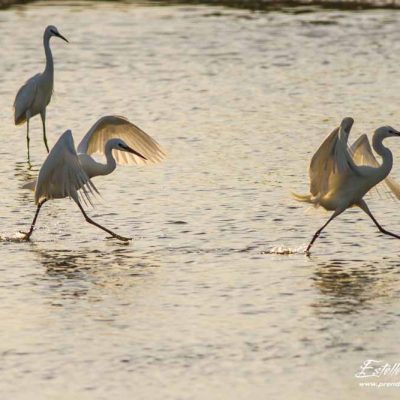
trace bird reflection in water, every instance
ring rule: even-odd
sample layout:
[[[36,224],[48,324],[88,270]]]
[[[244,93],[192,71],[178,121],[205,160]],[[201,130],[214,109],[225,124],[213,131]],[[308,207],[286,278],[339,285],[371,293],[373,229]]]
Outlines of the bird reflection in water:
[[[16,162],[15,165],[15,171],[14,175],[16,179],[20,182],[20,187],[36,178],[38,174],[40,168],[40,164],[30,164],[29,166],[24,162]],[[27,194],[22,191],[21,192],[21,196],[26,197],[32,197],[30,196],[24,196]]]
[[[38,173],[41,165],[39,164],[34,164],[30,163],[26,164],[25,162],[15,162],[15,171],[14,175],[18,183],[18,188],[22,188],[26,184],[31,181],[37,178]],[[32,202],[32,194],[25,190],[18,190],[18,197],[19,201],[23,204],[30,203]]]
[[[333,260],[329,263],[319,265],[312,278],[314,281],[314,285],[320,292],[323,296],[311,306],[316,308],[320,314],[325,315],[354,313],[367,309],[374,300],[378,298],[389,296],[393,289],[391,286],[396,269],[391,265],[383,260],[369,261],[361,260],[351,261],[353,266],[350,266],[348,261]]]
[[[37,255],[39,260],[46,270],[46,274],[45,279],[50,280],[53,288],[57,288],[61,289],[62,297],[74,298],[88,295],[89,291],[101,289],[102,293],[97,293],[100,297],[104,294],[103,290],[111,291],[115,289],[121,290],[121,287],[128,287],[153,274],[155,268],[160,266],[156,261],[152,261],[142,254],[136,254],[124,248],[105,251],[88,249],[76,250],[58,249],[50,250],[40,249],[36,246],[32,244],[32,249]]]

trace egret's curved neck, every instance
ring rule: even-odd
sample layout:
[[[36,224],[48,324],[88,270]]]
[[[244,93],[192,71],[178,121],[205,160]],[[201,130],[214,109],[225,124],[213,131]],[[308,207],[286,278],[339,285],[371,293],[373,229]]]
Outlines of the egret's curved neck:
[[[53,76],[54,72],[54,67],[52,54],[50,46],[50,36],[46,35],[45,35],[43,39],[43,43],[45,51],[46,61],[45,73],[50,75]]]
[[[107,175],[111,173],[115,170],[116,166],[116,162],[113,156],[112,151],[112,146],[106,143],[105,150],[105,154],[107,162],[105,164],[97,162],[89,155],[85,153],[79,155],[80,160],[83,167],[85,171],[89,178],[92,178],[98,176],[102,176]]]
[[[98,174],[100,175],[107,175],[111,173],[115,170],[116,166],[116,162],[113,156],[112,151],[112,147],[107,143],[105,146],[105,154],[107,162],[106,164],[102,164],[102,168],[101,173]]]
[[[377,133],[375,133],[373,137],[373,147],[376,153],[380,155],[382,159],[382,163],[377,169],[377,179],[381,180],[385,179],[390,172],[392,168],[393,164],[393,157],[392,153],[388,148],[383,145],[383,141],[387,136]]]

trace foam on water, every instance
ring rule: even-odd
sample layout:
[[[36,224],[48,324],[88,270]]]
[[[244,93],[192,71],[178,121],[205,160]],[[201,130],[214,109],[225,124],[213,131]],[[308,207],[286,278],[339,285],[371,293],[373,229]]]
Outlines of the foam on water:
[[[303,245],[301,246],[293,249],[289,247],[283,246],[276,246],[271,248],[271,249],[260,252],[263,254],[274,254],[281,255],[302,254],[306,254],[306,251],[307,245]]]
[[[11,242],[26,242],[24,239],[25,233],[19,231],[17,232],[16,232],[10,236],[6,234],[4,234],[0,235],[0,241]]]

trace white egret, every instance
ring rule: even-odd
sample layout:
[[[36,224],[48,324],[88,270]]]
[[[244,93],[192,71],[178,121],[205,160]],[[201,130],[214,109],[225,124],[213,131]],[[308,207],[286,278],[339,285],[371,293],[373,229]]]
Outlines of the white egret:
[[[115,169],[117,164],[153,164],[162,161],[165,157],[165,153],[155,140],[125,118],[116,116],[107,116],[99,119],[83,138],[76,151],[71,131],[67,130],[59,139],[47,157],[39,172],[38,180],[27,184],[23,188],[35,189],[35,202],[37,206],[37,210],[30,228],[29,232],[25,233],[23,239],[28,241],[34,229],[41,206],[48,200],[68,197],[74,200],[85,217],[86,221],[102,229],[119,240],[125,241],[132,240],[119,235],[93,221],[85,212],[80,201],[91,204],[91,197],[97,190],[90,179],[96,176],[111,174]],[[103,164],[95,161],[90,155],[94,153],[105,154],[107,163]]]
[[[372,141],[373,147],[376,152],[382,159],[382,164],[378,163],[373,153],[367,135],[362,135],[349,149],[347,143],[351,128],[354,122],[352,118],[343,118],[340,127],[336,128],[324,141],[312,158],[309,169],[310,185],[310,195],[294,195],[297,200],[313,204],[334,212],[327,222],[315,233],[306,250],[308,254],[312,245],[326,226],[336,217],[349,207],[358,206],[369,216],[381,232],[400,239],[400,236],[385,230],[374,217],[363,199],[364,195],[381,182],[386,184],[396,197],[400,200],[400,185],[388,176],[393,166],[393,157],[391,151],[383,145],[383,140],[389,137],[400,136],[400,132],[388,126],[378,128],[374,133]]]
[[[68,42],[66,38],[60,34],[55,26],[47,26],[44,32],[43,41],[46,59],[46,65],[44,71],[33,76],[19,89],[14,102],[14,116],[15,124],[19,125],[27,121],[27,134],[28,162],[29,160],[29,122],[30,118],[38,114],[41,116],[43,128],[43,139],[48,153],[49,149],[47,142],[45,121],[46,119],[46,108],[50,101],[53,93],[54,71],[54,66],[53,59],[50,47],[50,39],[54,36],[58,37]]]

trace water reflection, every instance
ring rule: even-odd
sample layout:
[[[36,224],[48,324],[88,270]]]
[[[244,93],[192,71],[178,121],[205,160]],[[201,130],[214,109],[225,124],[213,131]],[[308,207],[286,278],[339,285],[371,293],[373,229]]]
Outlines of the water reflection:
[[[397,0],[388,3],[383,0],[346,1],[336,0],[312,0],[306,3],[300,0],[284,0],[276,1],[254,0],[93,0],[91,6],[94,7],[96,3],[103,4],[112,3],[116,9],[127,5],[142,6],[163,6],[167,7],[174,6],[202,6],[206,5],[210,7],[225,7],[229,9],[247,10],[261,12],[270,12],[279,11],[283,13],[295,15],[312,13],[320,9],[339,10],[363,10],[378,9],[382,8],[387,9],[398,9],[400,6]],[[39,1],[37,7],[43,6],[48,7],[61,5],[56,1]],[[77,7],[82,6],[82,2],[75,1],[69,3],[69,7]],[[12,2],[9,4],[0,2],[0,10],[12,6]],[[214,12],[209,12],[209,17],[217,17],[222,14],[218,11]],[[19,0],[18,3],[29,3],[35,0]],[[16,12],[21,12],[24,8],[20,6]],[[250,14],[242,17],[250,19]]]
[[[334,260],[319,264],[312,277],[315,286],[319,291],[321,295],[312,305],[320,315],[355,313],[369,308],[374,301],[379,298],[392,295],[393,290],[391,283],[395,269],[388,261],[382,259],[373,261],[357,260],[350,261]]]
[[[121,248],[109,250],[96,250],[85,248],[80,250],[58,249],[44,249],[32,243],[32,250],[35,255],[44,268],[46,273],[44,279],[48,281],[51,285],[52,289],[60,289],[63,298],[80,297],[85,296],[91,291],[95,290],[99,298],[102,298],[105,294],[104,290],[119,290],[130,286],[141,280],[153,275],[156,268],[160,267],[159,263],[148,256],[141,254],[136,254],[130,249]]]
[[[21,189],[23,185],[36,179],[40,168],[40,165],[33,164],[25,162],[15,162],[15,171],[14,175],[18,182],[18,185]],[[24,201],[32,201],[32,192],[29,190],[20,190],[19,193],[20,198]]]
[[[128,3],[152,5],[174,6],[179,5],[196,5],[221,6],[238,9],[243,9],[255,11],[262,11],[266,12],[279,10],[280,11],[293,14],[300,14],[312,12],[316,7],[332,9],[355,10],[381,8],[400,8],[395,0],[389,3],[379,0],[352,1],[316,0],[312,0],[306,3],[300,0],[282,0],[278,1],[248,0],[148,0],[117,0],[116,3]],[[102,2],[107,2],[107,0],[99,0]]]
[[[25,183],[31,181],[32,179],[36,179],[37,176],[40,168],[40,164],[28,164],[27,162],[23,162],[17,161],[15,164],[15,172],[14,176],[18,179],[23,183]]]

